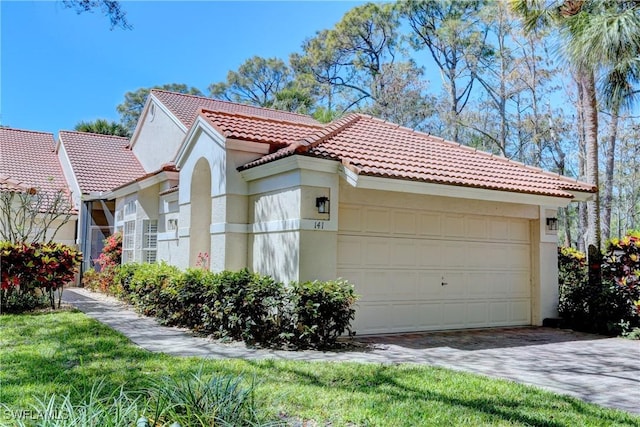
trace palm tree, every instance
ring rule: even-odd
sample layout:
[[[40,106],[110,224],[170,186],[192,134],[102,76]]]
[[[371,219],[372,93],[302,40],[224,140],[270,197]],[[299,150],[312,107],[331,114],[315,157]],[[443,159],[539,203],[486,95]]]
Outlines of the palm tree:
[[[120,124],[116,122],[110,122],[104,119],[98,119],[92,122],[87,122],[81,121],[75,126],[75,130],[80,132],[97,133],[97,134],[110,135],[125,137],[130,137],[129,130]]]
[[[637,92],[632,88],[639,82],[640,68],[640,3],[633,1],[626,2],[614,0],[560,0],[550,4],[542,0],[512,0],[512,8],[523,17],[525,30],[532,31],[544,27],[557,30],[560,37],[562,50],[565,58],[574,69],[582,108],[581,122],[586,148],[586,180],[599,188],[598,149],[598,93],[603,104],[610,107],[627,106],[633,101],[633,97]],[[601,248],[600,209],[600,198],[597,192],[594,201],[587,203],[588,215],[588,222],[587,244]],[[595,85],[599,76],[600,86]]]

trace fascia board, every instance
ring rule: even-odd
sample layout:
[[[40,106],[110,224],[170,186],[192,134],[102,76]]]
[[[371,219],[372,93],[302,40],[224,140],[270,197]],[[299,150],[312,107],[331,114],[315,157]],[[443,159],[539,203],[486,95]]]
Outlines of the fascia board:
[[[573,202],[585,202],[594,200],[595,196],[595,193],[572,191],[567,190],[567,192],[568,192],[573,195]]]
[[[134,193],[165,181],[172,180],[177,180],[179,176],[179,172],[167,171],[161,171],[161,172],[146,178],[140,181],[134,182],[105,194],[102,198],[107,199],[113,199],[123,197]]]
[[[358,188],[409,193],[479,200],[508,203],[513,203],[542,206],[565,207],[571,202],[571,198],[556,197],[521,193],[500,191],[467,187],[402,180],[358,175],[350,170],[344,168],[341,172],[342,177],[352,186]]]
[[[314,171],[330,173],[338,173],[339,162],[333,160],[321,159],[305,156],[293,155],[271,162],[242,171],[240,173],[244,180],[249,182],[298,169],[310,170]]]
[[[239,140],[235,139],[226,139],[226,145],[227,149],[264,155],[269,154],[270,148],[269,144],[256,142]]]
[[[78,180],[70,160],[67,153],[66,148],[62,140],[62,136],[59,134],[58,138],[58,142],[56,152],[58,157],[58,161],[61,163],[62,169],[64,175],[68,185],[72,188],[72,193],[77,194],[78,199],[82,200],[83,195],[79,185]],[[67,177],[67,171],[71,175]]]

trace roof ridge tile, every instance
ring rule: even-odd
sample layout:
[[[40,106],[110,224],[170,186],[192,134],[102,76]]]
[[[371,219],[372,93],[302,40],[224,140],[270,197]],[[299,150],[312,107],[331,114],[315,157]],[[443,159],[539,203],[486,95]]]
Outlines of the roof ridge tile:
[[[161,92],[169,94],[174,95],[199,99],[208,100],[212,100],[226,104],[239,106],[246,107],[250,107],[258,109],[294,115],[306,118],[310,118],[311,116],[301,113],[291,112],[284,110],[280,110],[273,108],[252,105],[214,98],[209,97],[190,94],[186,94],[160,89],[155,88],[150,90],[150,92]]]
[[[359,114],[350,114],[328,124],[319,130],[305,137],[296,144],[293,144],[296,152],[305,152],[340,133],[360,120],[365,115]]]
[[[266,122],[274,123],[293,124],[300,126],[308,127],[313,128],[319,128],[323,125],[319,124],[317,125],[309,123],[302,123],[289,121],[282,119],[270,118],[258,115],[247,113],[238,112],[234,112],[219,110],[214,110],[204,107],[199,107],[199,113],[205,115],[205,118],[207,112],[211,114],[218,114],[227,116],[232,117],[238,117],[249,118]],[[278,109],[273,111],[279,111]]]

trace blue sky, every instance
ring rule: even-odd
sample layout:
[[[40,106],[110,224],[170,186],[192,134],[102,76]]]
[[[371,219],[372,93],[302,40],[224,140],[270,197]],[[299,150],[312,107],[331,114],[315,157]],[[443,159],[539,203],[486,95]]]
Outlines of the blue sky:
[[[121,3],[134,30],[111,29],[108,19],[98,12],[78,15],[71,9],[65,9],[60,1],[2,1],[0,8],[0,124],[17,128],[53,132],[72,129],[78,121],[99,119],[120,120],[115,106],[122,102],[125,92],[159,84],[182,83],[197,87],[206,94],[209,84],[224,80],[229,70],[234,70],[250,56],[287,58],[290,53],[299,50],[304,39],[313,36],[316,31],[333,26],[346,11],[359,3],[348,1],[290,1],[286,2],[210,1],[126,1]]]

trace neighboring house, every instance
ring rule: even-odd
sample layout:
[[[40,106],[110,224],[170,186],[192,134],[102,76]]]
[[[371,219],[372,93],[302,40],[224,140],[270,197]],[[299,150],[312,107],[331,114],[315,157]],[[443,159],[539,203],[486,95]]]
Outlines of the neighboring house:
[[[152,89],[130,142],[120,138],[61,132],[58,153],[80,210],[83,248],[97,248],[92,230],[112,227],[123,232],[123,260],[143,262],[162,260],[182,268],[204,264],[213,271],[247,268],[284,282],[344,278],[353,283],[360,297],[353,329],[359,334],[541,324],[544,318],[557,316],[558,292],[556,210],[574,201],[589,200],[596,190],[593,186],[364,115],[353,114],[324,126],[308,116]]]
[[[128,138],[115,136],[71,131],[60,131],[56,151],[66,179],[69,183],[74,204],[79,213],[77,229],[77,242],[84,255],[83,270],[93,267],[102,250],[104,239],[113,233],[115,221],[114,217],[115,201],[106,197],[116,187],[145,175],[145,171],[132,151],[128,148],[129,142]]]
[[[26,191],[44,199],[42,208],[46,210],[52,209],[50,202],[54,200],[61,201],[65,209],[64,214],[71,213],[70,220],[65,224],[59,221],[52,223],[43,236],[44,240],[49,240],[52,236],[54,231],[58,229],[55,240],[62,243],[74,245],[75,241],[76,222],[77,218],[69,199],[69,187],[66,181],[61,167],[57,159],[53,134],[4,127],[0,127],[0,191],[22,192]]]
[[[286,282],[343,277],[353,283],[361,297],[353,327],[358,334],[441,329],[540,324],[544,318],[558,315],[556,209],[575,201],[589,199],[595,191],[593,186],[363,115],[351,115],[327,125],[297,114],[154,90],[148,99],[130,145],[146,171],[162,171],[113,190],[129,260],[164,260],[180,267],[194,266],[209,254],[211,270],[248,268]],[[179,182],[162,168],[172,161],[179,173]]]

